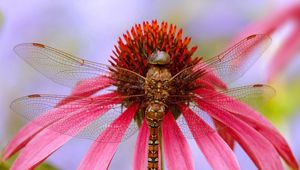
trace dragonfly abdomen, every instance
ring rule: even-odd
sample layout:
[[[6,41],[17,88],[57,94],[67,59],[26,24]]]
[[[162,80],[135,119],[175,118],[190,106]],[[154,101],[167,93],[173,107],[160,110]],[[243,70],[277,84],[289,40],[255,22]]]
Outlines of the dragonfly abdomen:
[[[147,108],[145,114],[147,122],[148,125],[150,130],[150,134],[148,144],[148,170],[158,170],[159,154],[159,136],[160,138],[159,130],[160,126],[165,114],[165,107],[163,104],[155,103],[150,103]]]
[[[158,164],[159,158],[158,160],[159,154],[159,142],[158,138],[159,132],[159,128],[150,128],[150,137],[148,143],[148,170],[157,170],[158,168]]]

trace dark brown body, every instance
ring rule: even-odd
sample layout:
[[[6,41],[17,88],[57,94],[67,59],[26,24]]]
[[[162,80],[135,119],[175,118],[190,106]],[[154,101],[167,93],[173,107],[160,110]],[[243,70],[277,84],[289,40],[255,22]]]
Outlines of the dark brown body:
[[[150,133],[148,145],[148,170],[157,170],[158,168],[159,137],[160,137],[159,130],[163,119],[166,112],[166,104],[165,102],[169,95],[169,88],[170,90],[169,81],[172,76],[169,70],[162,66],[156,65],[152,65],[147,73],[145,85],[145,91],[147,98],[147,107],[145,113],[148,125],[150,129]]]

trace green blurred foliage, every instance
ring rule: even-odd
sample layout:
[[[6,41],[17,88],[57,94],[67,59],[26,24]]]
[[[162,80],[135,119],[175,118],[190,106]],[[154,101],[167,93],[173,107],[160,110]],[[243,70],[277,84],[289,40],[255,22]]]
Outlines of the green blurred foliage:
[[[198,48],[194,56],[200,56],[204,58],[206,60],[211,58],[223,52],[226,48],[226,44],[228,43],[228,39],[224,38],[218,38],[220,39],[216,39],[208,41],[200,41],[200,40],[195,43],[198,47]]]
[[[4,20],[2,12],[0,10],[0,32],[3,24],[3,20]]]
[[[258,108],[259,111],[265,115],[268,119],[277,124],[280,124],[284,122],[294,114],[299,109],[300,99],[300,79],[299,79],[292,82],[282,82],[278,81],[272,84],[272,85],[276,90],[276,96],[268,102],[264,104],[262,104],[260,108]]]
[[[13,157],[8,160],[4,162],[3,163],[2,159],[0,155],[0,170],[9,170],[10,167],[17,157],[17,155],[14,155]],[[58,169],[53,166],[47,163],[43,163],[39,165],[35,170],[56,170]]]

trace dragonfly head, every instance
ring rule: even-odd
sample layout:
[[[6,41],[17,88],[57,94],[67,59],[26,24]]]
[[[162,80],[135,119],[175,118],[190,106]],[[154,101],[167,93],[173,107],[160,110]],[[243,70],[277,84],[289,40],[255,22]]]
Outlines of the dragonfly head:
[[[171,63],[171,58],[169,54],[167,52],[163,51],[156,50],[156,51],[151,54],[149,58],[148,56],[148,64],[157,65],[167,65]]]

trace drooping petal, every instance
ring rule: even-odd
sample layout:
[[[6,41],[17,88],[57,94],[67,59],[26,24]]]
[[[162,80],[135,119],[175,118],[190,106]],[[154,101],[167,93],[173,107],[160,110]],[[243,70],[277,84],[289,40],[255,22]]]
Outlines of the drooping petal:
[[[25,147],[20,154],[17,159],[14,163],[12,167],[13,170],[26,169],[31,169],[35,167],[48,157],[55,151],[77,134],[92,122],[109,110],[109,107],[97,108],[94,106],[83,106],[83,108],[73,112],[71,116],[63,118],[44,129],[31,139],[29,143]],[[111,102],[107,102],[106,105],[119,103],[121,101],[113,100]],[[66,134],[62,134],[63,131]]]
[[[92,78],[80,81],[79,81],[73,89],[72,91],[72,95],[87,93],[92,93],[92,94],[111,85],[112,84],[112,80],[107,76],[101,76],[93,78]]]
[[[240,104],[237,108],[244,108],[244,112],[239,112],[235,111],[235,112],[230,111],[235,114],[242,120],[247,123],[254,128],[272,143],[280,155],[292,169],[299,169],[299,166],[287,142],[284,138],[278,131],[275,127],[273,127],[271,123],[264,118],[264,117],[260,115],[255,111],[247,106],[241,103]]]
[[[52,109],[38,117],[34,120],[22,128],[14,137],[6,147],[4,151],[4,154],[3,159],[7,159],[26,145],[34,136],[45,128],[49,126],[54,123],[54,122],[73,114],[78,111],[74,110],[71,106],[69,107],[68,106],[63,109],[57,108]],[[117,95],[116,93],[111,93],[103,95],[103,97],[113,97]],[[101,96],[97,97],[101,100]]]
[[[106,170],[108,167],[116,151],[118,146],[121,141],[124,134],[127,129],[127,128],[124,127],[128,127],[134,116],[138,108],[138,104],[134,103],[128,107],[126,111],[119,116],[98,138],[97,141],[105,141],[105,139],[110,140],[110,138],[116,138],[116,142],[112,143],[99,142],[95,142],[92,146],[82,162],[81,163],[79,169],[82,170]],[[114,127],[118,127],[121,126],[125,128],[119,129],[121,128],[116,128]]]
[[[205,74],[200,78],[203,79],[211,84],[223,89],[227,89],[228,88],[226,84],[212,72],[209,72]]]
[[[283,9],[279,12],[275,13],[264,19],[262,21],[256,22],[251,25],[245,30],[235,38],[235,41],[243,37],[251,35],[260,32],[266,34],[270,36],[278,31],[286,25],[290,24],[290,26],[293,26],[293,30],[289,32],[286,38],[279,47],[275,54],[272,58],[271,62],[268,67],[268,71],[267,75],[268,80],[270,81],[274,79],[276,75],[282,71],[293,58],[298,50],[298,45],[300,41],[299,31],[300,27],[300,4],[295,4],[287,8]]]
[[[280,48],[277,51],[269,65],[267,71],[268,69],[268,73],[267,73],[269,82],[271,80],[283,70],[284,70],[292,60],[295,55],[296,52],[299,51],[298,46],[299,48],[300,38],[300,26],[298,26],[284,41]],[[299,21],[298,25],[300,25],[300,11],[299,14]]]
[[[235,139],[243,148],[249,156],[259,169],[270,170],[282,170],[283,168],[279,156],[277,152],[271,143],[263,136],[254,129],[248,125],[244,122],[234,116],[229,112],[212,104],[207,103],[199,99],[196,99],[197,105],[204,111],[210,114],[214,118],[221,122],[229,128],[231,132],[231,134]]]
[[[250,119],[241,115],[237,114],[238,117],[242,120],[246,122],[260,133],[267,139],[271,142],[276,149],[280,155],[286,162],[291,168],[296,170],[299,169],[299,166],[290,148],[287,143],[287,142],[279,133],[275,128],[272,128],[265,126],[258,122],[253,119]]]
[[[70,140],[71,136],[63,135],[57,132],[52,131],[47,129],[44,129],[44,130],[37,134],[26,146],[21,152],[17,159],[11,168],[12,170],[27,169],[33,169],[46,159],[55,151],[65,143],[69,140]],[[39,140],[42,139],[44,140]]]
[[[75,110],[70,107],[67,110],[67,106],[64,110],[57,108],[50,110],[26,125],[20,130],[19,131],[9,143],[6,147],[4,151],[4,159],[7,159],[26,145],[34,136],[45,128],[57,121],[75,112]]]
[[[45,113],[46,117],[40,117],[39,120],[41,120],[44,122],[48,121],[47,122],[49,123],[45,123],[44,126],[39,125],[34,122],[32,122],[23,127],[14,137],[5,148],[4,150],[4,154],[3,159],[6,160],[10,158],[11,156],[17,152],[27,144],[35,135],[41,131],[55,120],[51,120],[47,119],[47,115],[51,114],[52,115],[56,113],[58,114],[56,115],[63,115],[58,113],[60,112],[51,112],[46,114]]]
[[[217,130],[219,134],[228,145],[233,149],[234,145],[234,140],[230,134],[229,133],[226,127],[220,122],[214,119],[213,120],[214,124],[217,128]],[[202,97],[209,98],[211,102],[212,100],[213,102],[213,98],[219,95],[216,95],[215,89],[208,88],[204,87],[206,88],[201,88],[194,90],[194,94],[195,93]],[[205,82],[204,80],[201,82]]]
[[[162,141],[164,153],[165,158],[167,162],[167,168],[171,170],[180,169],[186,169],[190,170],[195,169],[194,164],[191,153],[186,140],[183,134],[177,124],[171,112],[170,112],[168,113],[167,113],[164,119],[161,127],[162,129]]]
[[[207,70],[205,70],[205,74],[198,79],[197,81],[199,81],[203,80],[207,83],[213,86],[217,86],[219,88],[226,89],[228,88],[226,84],[215,74],[214,73],[211,69],[207,68]],[[204,67],[204,64],[199,63],[194,69],[195,70],[200,69],[198,68]]]
[[[214,90],[215,88],[215,86],[209,82],[202,79],[197,79],[199,80],[196,80],[197,85],[202,85],[200,86],[206,89]]]
[[[147,162],[148,154],[148,149],[149,133],[150,135],[149,130],[146,120],[144,120],[140,128],[135,147],[134,157],[133,162],[133,169],[136,170],[147,169],[147,165],[148,161]]]
[[[227,127],[223,127],[226,125],[224,125],[220,122],[214,119],[214,123],[216,127],[218,133],[227,144],[233,151],[234,147],[234,139],[230,134],[230,132],[229,132]]]
[[[240,169],[236,158],[233,151],[230,148],[217,133],[217,132],[208,125],[198,116],[190,109],[186,106],[182,104],[180,108],[189,127],[199,147],[213,169],[232,170],[236,170]]]
[[[220,94],[217,95],[215,95],[215,100],[212,96],[209,101],[208,99],[206,102],[217,105],[236,115],[241,119],[257,130],[260,133],[272,143],[280,155],[287,163],[290,166],[294,169],[299,169],[299,166],[287,142],[286,141],[280,133],[276,129],[273,125],[260,114],[246,105],[228,96]],[[201,93],[210,93],[209,91],[205,90],[201,90],[200,94]]]
[[[101,77],[97,77],[84,80],[78,82],[72,91],[72,92],[69,97],[66,98],[59,103],[58,106],[61,105],[71,102],[75,100],[74,96],[77,97],[86,97],[90,96],[107,87],[111,85],[112,84],[112,80],[105,76],[99,76]]]

